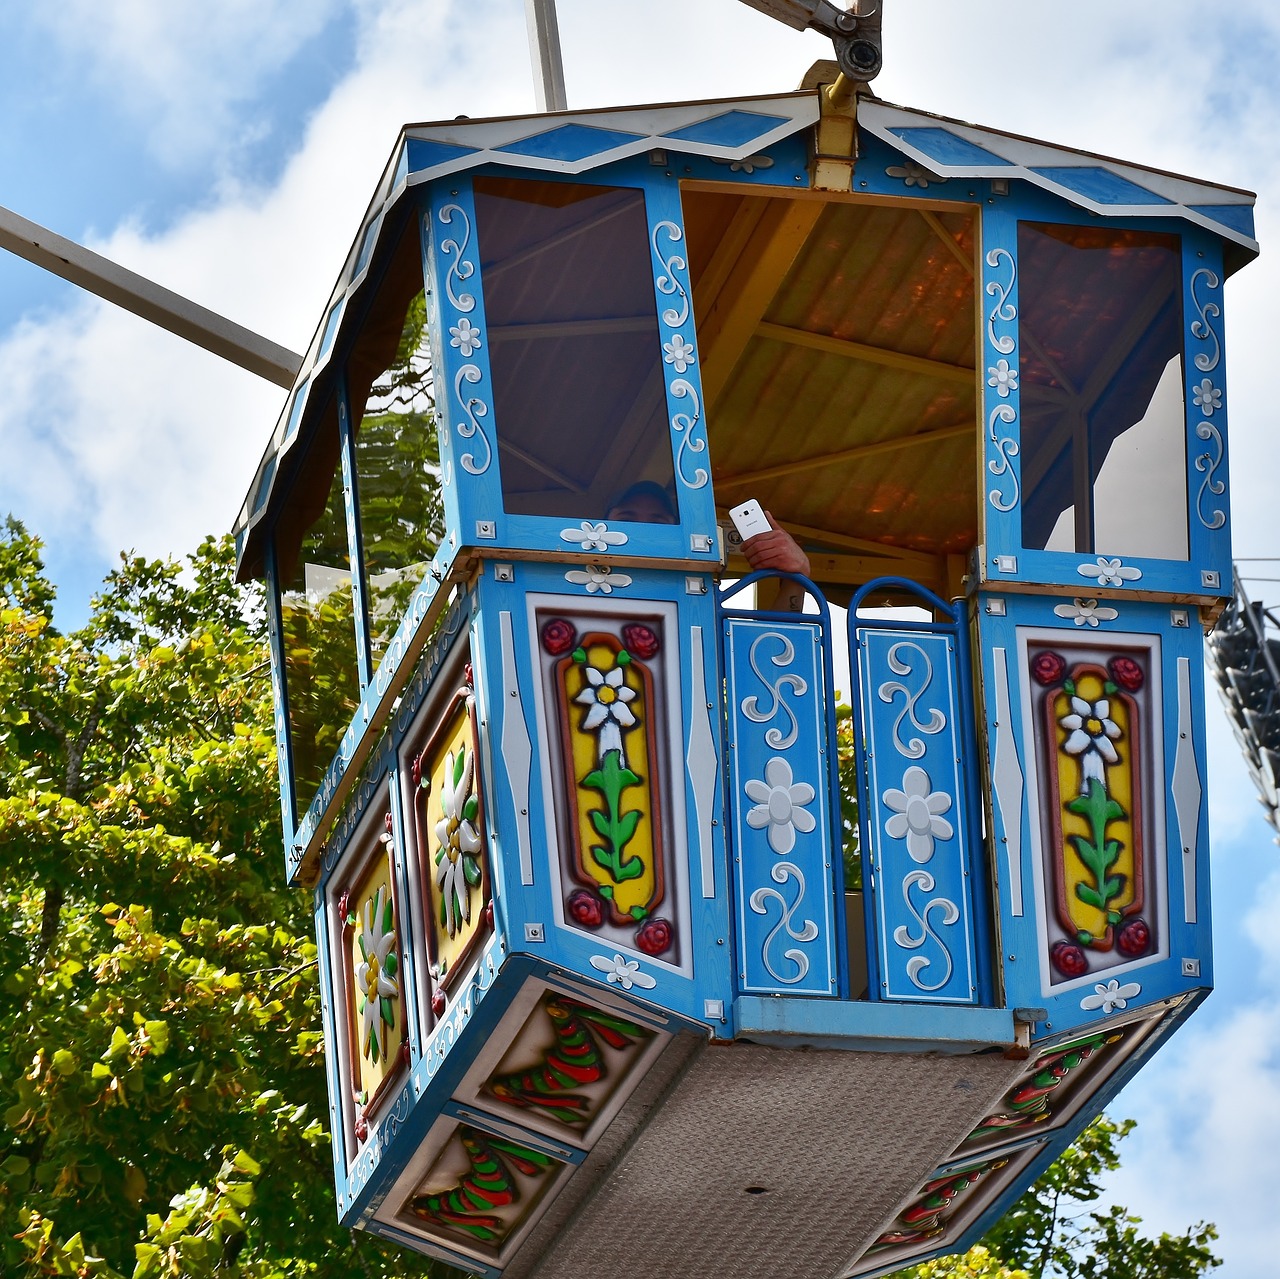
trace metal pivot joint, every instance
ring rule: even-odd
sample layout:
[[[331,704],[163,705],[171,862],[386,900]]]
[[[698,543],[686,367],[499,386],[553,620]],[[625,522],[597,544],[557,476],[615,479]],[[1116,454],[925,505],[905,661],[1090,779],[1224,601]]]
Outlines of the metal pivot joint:
[[[882,69],[882,0],[860,0],[848,11],[829,0],[742,0],[756,9],[798,30],[812,29],[831,38],[841,71],[851,80],[865,82],[872,80]]]

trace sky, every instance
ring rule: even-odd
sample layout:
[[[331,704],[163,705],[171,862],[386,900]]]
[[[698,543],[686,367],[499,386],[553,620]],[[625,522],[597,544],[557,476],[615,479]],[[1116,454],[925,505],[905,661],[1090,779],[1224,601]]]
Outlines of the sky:
[[[162,0],[63,0],[57,5],[0,4],[0,204],[86,245],[298,352],[305,349],[402,123],[534,110],[522,0],[221,0],[208,6]],[[1261,258],[1227,284],[1226,317],[1235,549],[1238,557],[1278,556],[1276,448],[1269,437],[1280,271],[1273,261],[1280,180],[1280,6],[1271,1],[1079,0],[1072,6],[1014,0],[885,0],[885,66],[876,90],[891,101],[1257,191]],[[0,252],[0,503],[44,539],[64,627],[84,619],[91,594],[120,551],[179,555],[232,523],[286,393]],[[1112,1112],[1140,1120],[1109,1190],[1156,1230],[1178,1230],[1201,1218],[1219,1224],[1220,1279],[1251,1279],[1276,1272],[1275,1187],[1280,1177],[1280,858],[1213,693],[1209,713],[1217,992],[1117,1101]],[[815,34],[798,34],[731,0],[559,0],[569,105],[573,108],[791,90],[831,45]],[[1280,584],[1254,583],[1254,597],[1280,599]],[[1280,564],[1250,563],[1247,571],[1280,578]]]

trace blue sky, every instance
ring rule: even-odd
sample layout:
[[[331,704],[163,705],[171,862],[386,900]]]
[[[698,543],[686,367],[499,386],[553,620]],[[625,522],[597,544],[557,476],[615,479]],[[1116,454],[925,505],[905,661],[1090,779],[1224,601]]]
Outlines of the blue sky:
[[[225,0],[201,7],[162,0],[65,0],[57,6],[0,5],[0,204],[83,242],[298,351],[305,347],[400,123],[533,110],[521,0]],[[1175,0],[1082,1],[1070,7],[1013,0],[886,0],[886,68],[876,87],[889,100],[1258,191],[1262,257],[1227,285],[1235,549],[1240,556],[1280,555],[1272,379],[1280,284],[1272,259],[1279,183],[1280,9],[1272,0],[1234,0],[1230,6]],[[46,540],[64,624],[83,618],[89,596],[120,549],[179,554],[232,521],[285,393],[0,254],[0,511],[13,510]],[[1280,859],[1215,700],[1210,708],[1217,993],[1113,1108],[1141,1120],[1113,1190],[1155,1229],[1177,1229],[1200,1217],[1220,1224],[1223,1279],[1249,1279],[1276,1270],[1271,1186],[1280,1180],[1280,927]],[[787,90],[830,47],[727,0],[559,0],[571,107]],[[1257,584],[1257,594],[1280,599],[1280,584]]]

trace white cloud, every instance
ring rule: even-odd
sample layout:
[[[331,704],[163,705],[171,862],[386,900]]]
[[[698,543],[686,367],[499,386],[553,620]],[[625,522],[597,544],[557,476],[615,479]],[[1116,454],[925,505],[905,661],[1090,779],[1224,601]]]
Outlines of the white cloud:
[[[29,19],[51,35],[67,61],[79,68],[103,95],[138,122],[157,154],[172,164],[202,162],[209,153],[223,154],[242,142],[252,141],[262,127],[261,119],[247,119],[237,110],[260,91],[263,81],[278,72],[307,42],[317,36],[344,6],[343,0],[220,0],[215,4],[186,4],[163,0],[113,0],[108,5],[89,0],[64,0],[57,4],[32,6]]]

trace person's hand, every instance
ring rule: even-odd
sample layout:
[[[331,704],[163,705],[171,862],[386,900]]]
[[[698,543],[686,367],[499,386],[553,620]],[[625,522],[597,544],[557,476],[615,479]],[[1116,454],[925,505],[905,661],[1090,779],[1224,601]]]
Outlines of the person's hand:
[[[808,557],[792,536],[775,521],[771,513],[765,511],[772,531],[755,535],[742,543],[741,549],[752,570],[772,570],[810,576],[811,569]]]

